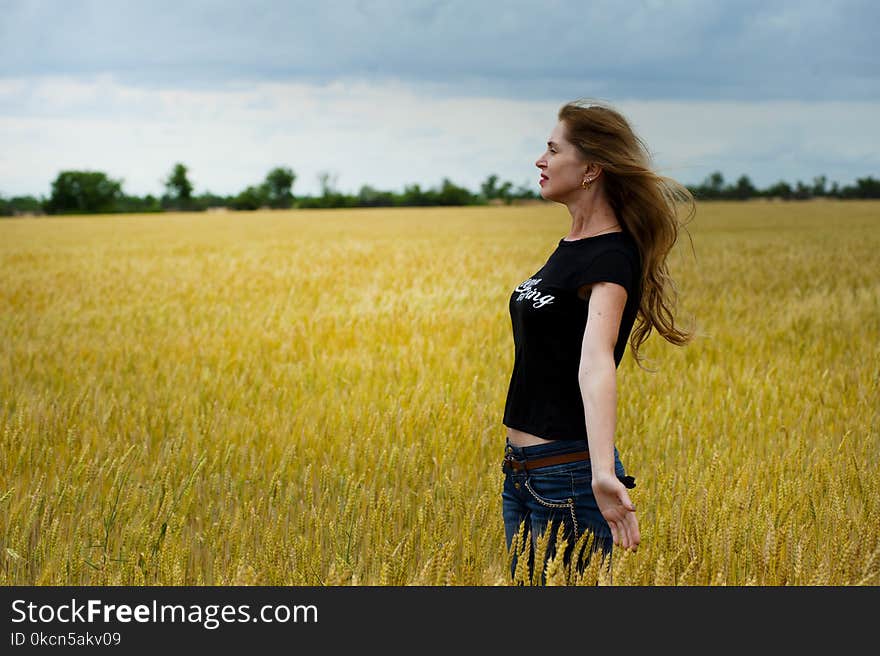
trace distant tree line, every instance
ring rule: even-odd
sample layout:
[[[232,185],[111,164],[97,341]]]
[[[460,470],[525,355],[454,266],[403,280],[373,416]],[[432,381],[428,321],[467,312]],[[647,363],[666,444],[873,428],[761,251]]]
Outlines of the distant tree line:
[[[164,180],[165,192],[162,196],[132,196],[124,193],[121,180],[112,179],[105,172],[74,170],[61,171],[52,183],[49,197],[20,196],[7,199],[0,196],[0,215],[8,216],[18,214],[126,213],[177,211],[203,211],[215,208],[238,210],[309,208],[342,208],[410,206],[455,206],[489,204],[510,204],[516,201],[541,199],[540,194],[525,183],[517,187],[493,174],[482,183],[478,192],[472,192],[445,177],[438,186],[424,189],[418,184],[406,185],[401,193],[380,190],[364,184],[356,194],[346,194],[336,189],[336,176],[328,171],[319,174],[320,195],[296,197],[292,192],[297,175],[288,167],[274,167],[259,184],[249,186],[236,195],[222,196],[206,192],[196,196],[186,165],[177,162]],[[819,197],[846,199],[880,198],[880,181],[870,177],[856,179],[855,184],[841,187],[836,181],[829,186],[825,176],[816,177],[810,185],[799,181],[793,186],[782,180],[762,190],[755,187],[745,174],[734,183],[728,185],[720,171],[709,175],[700,185],[687,186],[698,200],[744,200],[752,198],[779,198],[785,200],[802,200]]]
[[[177,162],[164,180],[165,192],[160,198],[149,194],[143,197],[124,194],[121,180],[112,179],[105,172],[68,170],[60,172],[52,183],[49,197],[22,196],[6,199],[0,196],[0,215],[22,214],[127,213],[177,211],[202,211],[218,208],[237,210],[308,208],[344,208],[367,207],[469,205],[492,203],[511,203],[517,200],[540,198],[538,194],[525,184],[515,188],[511,182],[501,182],[497,175],[492,175],[482,184],[480,193],[474,193],[444,177],[439,186],[424,189],[418,184],[406,185],[402,193],[380,190],[364,184],[356,194],[345,194],[336,188],[336,175],[324,171],[317,176],[321,191],[317,196],[294,196],[293,191],[296,175],[289,167],[274,167],[261,183],[249,186],[236,195],[224,196],[206,192],[196,196],[186,165]]]
[[[716,171],[707,176],[703,184],[688,187],[697,199],[708,200],[744,200],[752,198],[779,198],[785,200],[807,200],[813,198],[862,199],[873,199],[880,198],[880,180],[870,177],[858,178],[854,184],[842,187],[835,181],[829,186],[827,178],[823,175],[814,178],[810,185],[799,181],[793,186],[784,181],[780,181],[762,190],[755,187],[747,175],[740,176],[735,183],[726,184],[721,172]]]

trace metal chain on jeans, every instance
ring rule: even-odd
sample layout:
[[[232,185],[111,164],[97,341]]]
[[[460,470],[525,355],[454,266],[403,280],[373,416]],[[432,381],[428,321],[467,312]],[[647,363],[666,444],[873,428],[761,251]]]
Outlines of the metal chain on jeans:
[[[538,496],[529,483],[530,479],[526,478],[524,482],[526,487],[535,499],[543,506],[553,508],[569,508],[574,528],[574,540],[577,541],[579,533],[573,498],[569,498],[565,503],[557,503],[546,501]]]

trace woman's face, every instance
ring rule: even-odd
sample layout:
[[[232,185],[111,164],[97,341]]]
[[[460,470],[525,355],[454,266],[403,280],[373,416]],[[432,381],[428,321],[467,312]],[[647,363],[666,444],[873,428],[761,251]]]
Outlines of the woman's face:
[[[577,148],[566,139],[566,126],[561,120],[551,132],[546,149],[536,162],[536,166],[541,170],[540,184],[542,197],[548,200],[564,202],[575,197],[583,190],[582,185],[588,167]]]

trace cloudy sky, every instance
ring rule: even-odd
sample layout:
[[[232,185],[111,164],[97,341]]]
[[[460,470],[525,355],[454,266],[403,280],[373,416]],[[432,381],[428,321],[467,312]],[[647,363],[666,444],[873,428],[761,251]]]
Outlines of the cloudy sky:
[[[345,1],[336,2],[0,0],[0,195],[48,195],[52,179],[64,169],[102,170],[123,181],[127,194],[163,193],[162,181],[176,161],[187,164],[196,192],[235,193],[262,180],[273,166],[288,166],[296,172],[295,194],[317,193],[319,172],[332,172],[341,191],[355,192],[364,184],[398,191],[411,182],[434,187],[445,177],[474,190],[491,173],[538,190],[535,160],[542,151],[560,105],[573,98],[597,98],[619,107],[651,148],[658,171],[692,184],[718,169],[730,180],[746,172],[758,186],[825,175],[846,185],[866,175],[880,176],[880,50],[875,45],[880,6],[876,1],[561,0]]]

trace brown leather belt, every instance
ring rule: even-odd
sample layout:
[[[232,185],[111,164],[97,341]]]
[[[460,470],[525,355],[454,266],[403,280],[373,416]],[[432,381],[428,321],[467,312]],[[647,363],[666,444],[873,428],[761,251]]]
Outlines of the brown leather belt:
[[[528,471],[548,466],[586,460],[590,459],[589,452],[584,451],[561,454],[526,460],[517,460],[508,454],[504,458],[502,465],[503,470],[508,467],[516,471]]]

